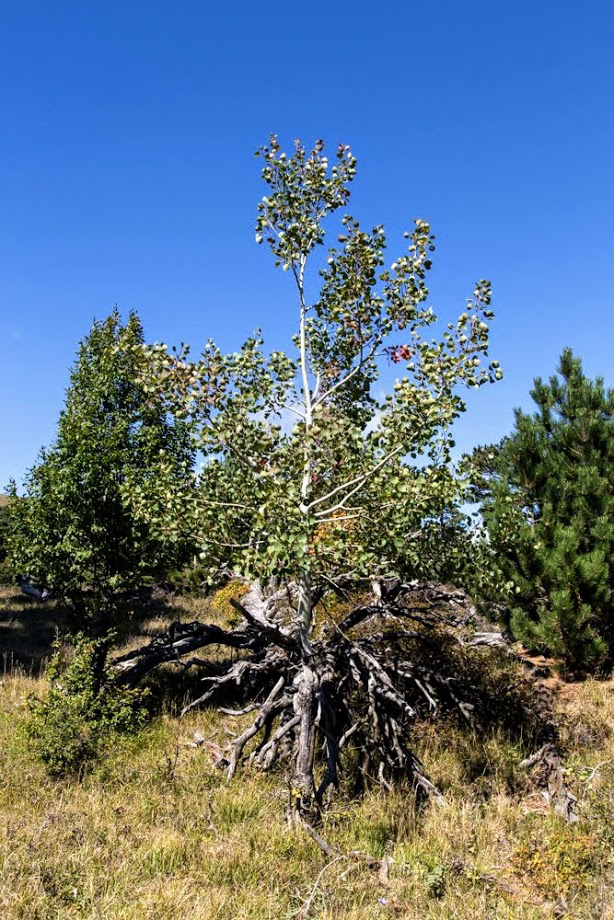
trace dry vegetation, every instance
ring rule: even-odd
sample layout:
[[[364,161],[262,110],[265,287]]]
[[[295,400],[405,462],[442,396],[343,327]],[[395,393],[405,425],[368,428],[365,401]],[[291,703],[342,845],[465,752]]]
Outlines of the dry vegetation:
[[[568,780],[578,799],[579,822],[571,826],[554,817],[519,766],[523,754],[519,746],[499,734],[480,740],[451,726],[421,725],[417,745],[434,780],[445,793],[445,805],[432,804],[418,814],[411,791],[390,796],[372,792],[357,803],[337,798],[326,815],[321,833],[340,855],[328,858],[305,833],[290,829],[283,820],[286,791],[282,774],[264,776],[246,771],[228,785],[207,744],[194,745],[194,737],[225,743],[224,717],[211,710],[190,713],[181,721],[174,715],[183,700],[167,697],[162,712],[139,737],[119,742],[81,780],[51,781],[29,751],[21,729],[28,695],[44,691],[42,665],[59,611],[26,603],[6,590],[0,596],[0,648],[5,654],[0,693],[0,867],[0,917],[34,920],[88,918],[219,920],[307,918],[460,918],[614,918],[614,681],[557,685],[558,706],[564,714]],[[170,612],[162,606],[134,621],[134,642],[167,624]],[[225,617],[225,607],[212,611],[202,602],[181,601],[184,619]],[[378,858],[375,869],[357,852]]]

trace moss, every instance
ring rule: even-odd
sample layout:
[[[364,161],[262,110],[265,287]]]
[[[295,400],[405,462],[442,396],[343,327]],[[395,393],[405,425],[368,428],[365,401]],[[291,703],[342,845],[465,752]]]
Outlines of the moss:
[[[229,626],[237,625],[241,619],[240,615],[231,604],[232,599],[240,601],[249,590],[249,584],[236,580],[231,580],[226,584],[217,590],[212,596],[210,600],[210,608],[219,618]]]

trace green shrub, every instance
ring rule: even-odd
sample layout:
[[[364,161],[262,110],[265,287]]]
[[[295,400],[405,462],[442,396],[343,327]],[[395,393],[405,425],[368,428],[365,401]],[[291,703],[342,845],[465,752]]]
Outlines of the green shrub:
[[[172,591],[183,596],[203,596],[206,592],[208,587],[207,580],[207,572],[203,566],[196,563],[192,562],[179,569],[172,571],[169,575],[167,581]]]
[[[0,560],[0,585],[12,585],[14,580],[12,568],[8,556]]]
[[[31,697],[28,702],[29,715],[25,725],[26,734],[35,752],[52,776],[61,776],[80,771],[99,751],[104,741],[114,734],[134,733],[140,729],[147,718],[146,691],[118,686],[105,667],[106,650],[109,640],[91,640],[78,635],[72,659],[68,660],[63,650],[58,648],[48,668],[53,686],[43,698]]]
[[[427,890],[430,896],[436,899],[440,899],[444,897],[446,886],[446,869],[442,864],[437,864],[430,869],[426,879]]]
[[[600,857],[598,844],[595,839],[576,825],[565,825],[557,822],[549,827],[530,828],[524,841],[517,847],[512,856],[512,864],[516,871],[530,881],[540,895],[553,901],[557,901],[562,898],[566,900],[587,888],[597,869]]]

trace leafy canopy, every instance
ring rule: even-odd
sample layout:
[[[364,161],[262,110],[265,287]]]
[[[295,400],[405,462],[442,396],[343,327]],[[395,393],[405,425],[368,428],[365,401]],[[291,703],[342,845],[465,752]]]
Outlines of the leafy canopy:
[[[320,583],[356,576],[389,574],[397,570],[400,553],[422,520],[455,494],[456,486],[450,470],[452,422],[465,408],[459,387],[479,387],[502,376],[497,363],[487,363],[491,292],[489,282],[479,281],[464,311],[437,339],[425,337],[437,318],[427,302],[426,276],[432,265],[434,238],[426,221],[418,219],[405,235],[406,249],[391,265],[386,260],[387,241],[382,224],[366,231],[346,210],[357,162],[348,145],[340,145],[330,161],[320,140],[309,153],[298,141],[292,155],[285,154],[275,136],[258,152],[268,193],[259,202],[255,241],[270,248],[276,266],[289,274],[295,296],[291,310],[296,325],[290,350],[266,353],[258,331],[236,353],[225,354],[210,340],[199,359],[192,360],[186,346],[170,351],[163,344],[141,349],[141,379],[158,404],[192,421],[198,433],[197,448],[205,456],[196,498],[188,507],[152,505],[154,495],[142,495],[139,512],[161,530],[189,520],[211,580],[225,568],[259,578],[314,579]],[[390,393],[381,394],[380,373],[389,364],[403,371]],[[323,250],[327,231],[336,235],[336,243]]]
[[[159,475],[159,468],[172,466],[176,489],[191,488],[193,455],[185,424],[170,420],[159,406],[153,406],[136,378],[136,365],[129,347],[143,344],[143,331],[137,315],[132,312],[124,326],[116,309],[106,320],[96,322],[79,348],[54,444],[40,455],[38,463],[27,473],[24,496],[11,502],[11,533],[8,541],[14,567],[53,589],[55,593],[78,603],[86,592],[100,602],[139,585],[145,577],[158,576],[175,563],[183,548],[163,535],[153,536],[144,522],[135,518],[125,491],[128,483],[134,491]]]

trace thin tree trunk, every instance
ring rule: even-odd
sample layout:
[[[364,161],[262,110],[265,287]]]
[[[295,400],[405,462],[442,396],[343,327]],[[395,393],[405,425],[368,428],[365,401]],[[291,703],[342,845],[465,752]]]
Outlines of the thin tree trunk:
[[[297,678],[297,692],[294,699],[295,713],[300,719],[293,775],[291,817],[295,822],[311,817],[316,806],[315,799],[314,766],[315,740],[315,710],[318,681],[317,675],[309,662],[304,660],[300,674]]]
[[[301,649],[302,665],[295,681],[297,690],[294,701],[294,711],[300,719],[293,776],[292,811],[295,820],[311,817],[315,804],[314,758],[315,752],[315,720],[316,704],[319,682],[310,635],[313,603],[310,572],[307,568],[302,574],[299,584],[297,619]]]

